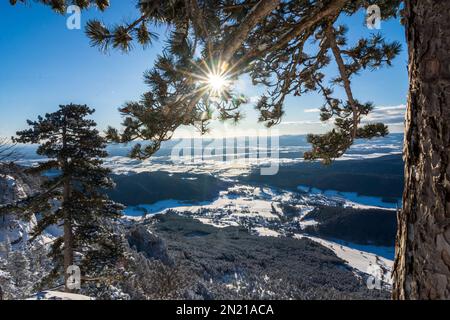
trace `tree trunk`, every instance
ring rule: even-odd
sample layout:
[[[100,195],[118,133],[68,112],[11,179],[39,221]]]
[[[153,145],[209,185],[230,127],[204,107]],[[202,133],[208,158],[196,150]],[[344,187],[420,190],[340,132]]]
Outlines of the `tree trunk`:
[[[70,181],[68,180],[64,182],[63,198],[64,222],[64,234],[63,238],[64,244],[64,250],[63,254],[64,262],[64,266],[65,292],[72,292],[67,286],[69,276],[67,272],[69,266],[73,265],[73,236],[72,223],[70,215],[68,211],[65,207],[66,203],[70,196]]]
[[[70,215],[70,211],[67,209],[67,205],[70,201],[71,193],[71,182],[68,176],[68,158],[63,158],[61,162],[62,162],[62,173],[65,177],[64,176],[63,191],[63,196],[62,203],[64,230],[63,240],[64,244],[63,253],[63,257],[65,288],[65,292],[71,292],[67,285],[69,278],[69,274],[67,273],[69,266],[73,265],[73,255],[74,257],[73,248],[73,240],[72,219]],[[67,150],[67,127],[66,118],[64,115],[64,122],[62,132],[62,138],[63,150]]]
[[[409,51],[409,78],[410,84],[407,108],[404,151],[405,171],[405,181],[403,199],[403,208],[398,215],[398,231],[396,245],[396,258],[394,269],[393,299],[450,299],[450,293],[450,15],[450,0],[406,0],[405,5],[406,33]]]

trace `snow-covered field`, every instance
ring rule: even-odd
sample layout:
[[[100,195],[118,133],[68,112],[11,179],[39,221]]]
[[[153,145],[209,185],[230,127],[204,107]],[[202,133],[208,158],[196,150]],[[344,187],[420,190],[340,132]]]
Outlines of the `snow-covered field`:
[[[384,201],[382,197],[367,196],[361,195],[355,192],[344,192],[333,190],[322,190],[317,188],[301,185],[297,186],[300,191],[309,193],[310,194],[321,194],[327,197],[332,198],[340,198],[347,201],[348,204],[352,203],[355,204],[355,207],[366,208],[376,208],[395,209],[399,206],[401,206],[400,202],[396,203],[388,202]]]
[[[296,238],[301,238],[305,237],[314,241],[332,250],[337,256],[345,261],[351,267],[360,272],[371,275],[379,279],[388,284],[391,284],[391,276],[393,264],[393,261],[376,254],[356,249],[348,245],[354,246],[351,244],[344,245],[340,243],[323,239],[318,237],[299,235],[295,235]],[[372,246],[372,249],[379,250],[388,249],[388,248]]]

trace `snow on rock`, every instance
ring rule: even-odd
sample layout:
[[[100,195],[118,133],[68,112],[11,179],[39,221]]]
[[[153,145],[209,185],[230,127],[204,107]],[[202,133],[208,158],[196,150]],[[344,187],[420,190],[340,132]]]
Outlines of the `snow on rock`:
[[[0,278],[9,278],[10,276],[11,275],[7,272],[2,270],[0,270]]]
[[[147,258],[152,259],[160,260],[167,265],[173,265],[174,263],[172,259],[168,253],[166,244],[161,238],[157,236],[149,230],[143,225],[136,225],[127,235],[127,239],[130,247],[135,248],[136,251],[144,254]]]

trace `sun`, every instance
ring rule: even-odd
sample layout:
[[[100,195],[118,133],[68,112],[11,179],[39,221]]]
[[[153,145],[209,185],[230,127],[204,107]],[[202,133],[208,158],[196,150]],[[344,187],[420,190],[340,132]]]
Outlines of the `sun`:
[[[208,84],[213,90],[220,91],[224,89],[226,87],[227,83],[227,79],[221,75],[211,74],[209,75],[208,76]]]
[[[207,85],[212,96],[219,96],[229,87],[230,83],[230,81],[226,75],[217,73],[209,73],[207,76],[206,85]]]
[[[196,91],[208,94],[209,98],[216,99],[224,96],[230,89],[233,83],[234,74],[231,72],[233,68],[229,68],[228,63],[224,62],[218,62],[207,64],[204,60],[200,63],[194,63],[194,66],[198,68],[198,72],[188,73],[189,76],[194,77],[199,85]]]

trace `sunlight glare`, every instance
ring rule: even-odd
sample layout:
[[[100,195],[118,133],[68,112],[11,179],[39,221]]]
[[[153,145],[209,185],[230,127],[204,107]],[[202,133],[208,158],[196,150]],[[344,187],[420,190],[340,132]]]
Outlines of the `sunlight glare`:
[[[223,76],[219,74],[209,74],[208,77],[208,86],[210,87],[211,91],[216,93],[220,93],[225,90],[228,85],[228,81],[225,76]]]

